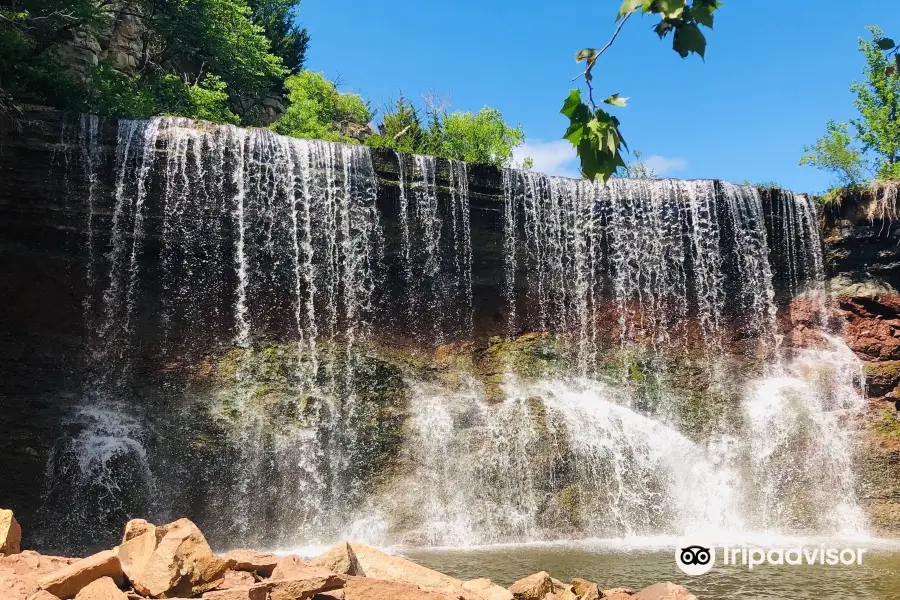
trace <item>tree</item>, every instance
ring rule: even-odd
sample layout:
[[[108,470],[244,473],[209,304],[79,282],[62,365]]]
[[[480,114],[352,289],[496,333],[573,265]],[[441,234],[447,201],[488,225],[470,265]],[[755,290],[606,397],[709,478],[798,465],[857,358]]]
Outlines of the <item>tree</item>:
[[[892,39],[886,38],[878,27],[868,27],[872,40],[859,39],[859,46],[864,58],[863,81],[854,81],[850,89],[855,95],[854,103],[859,117],[850,121],[854,130],[852,134],[847,124],[828,121],[826,128],[826,134],[818,139],[814,145],[804,148],[805,154],[800,161],[800,165],[809,165],[836,174],[838,185],[847,186],[859,184],[865,179],[865,172],[869,169],[878,179],[900,179],[900,47]]]
[[[296,24],[297,14],[297,0],[250,0],[249,4],[251,11],[253,23],[261,27],[266,37],[270,40],[272,53],[281,58],[284,66],[293,74],[298,73],[304,67],[306,50],[309,42],[309,35],[306,29],[300,27]]]
[[[307,71],[303,71],[289,77],[286,81],[288,107],[285,113],[272,127],[276,132],[294,137],[320,139],[335,141],[352,142],[356,141],[342,133],[347,124],[366,125],[372,120],[372,113],[367,103],[358,94],[338,92],[336,84],[326,79],[323,74]]]
[[[375,147],[385,147],[400,151],[418,154],[429,154],[444,158],[505,167],[512,163],[512,150],[524,141],[524,134],[520,126],[512,127],[505,122],[499,110],[486,106],[476,113],[456,111],[448,112],[447,103],[439,103],[428,99],[424,117],[416,106],[409,100],[402,97],[384,109],[378,133],[367,139],[366,144]]]
[[[825,135],[819,138],[813,146],[808,146],[804,148],[805,155],[800,160],[800,165],[807,165],[831,172],[836,176],[840,185],[848,186],[860,183],[864,177],[864,170],[865,162],[860,152],[851,145],[853,141],[846,123],[838,123],[832,120],[827,123]]]
[[[473,163],[503,166],[508,165],[512,158],[512,149],[524,142],[524,134],[520,126],[514,128],[506,124],[499,110],[489,107],[484,107],[476,113],[456,111],[450,114],[439,115],[433,122],[437,135],[435,143],[437,155]]]
[[[857,139],[861,142],[863,151],[873,153],[877,176],[883,179],[900,179],[900,51],[900,47],[892,39],[886,38],[878,27],[869,27],[873,41],[859,40],[860,48],[865,57],[864,82],[854,82],[850,89],[856,94],[855,105],[861,118],[850,121],[856,129]]]
[[[131,0],[124,6],[118,0],[0,0],[0,85],[21,101],[47,103],[64,109],[102,111],[108,109],[120,116],[144,116],[121,112],[128,106],[158,114],[204,113],[203,108],[220,101],[222,92],[227,96],[227,111],[217,106],[205,113],[232,121],[235,112],[251,123],[260,101],[275,90],[278,95],[287,72],[280,57],[270,51],[269,32],[283,45],[305,46],[305,32],[291,28],[286,0],[260,0],[255,14],[245,0]],[[59,59],[59,48],[78,35],[103,37],[114,18],[126,9],[142,23],[140,58],[135,68],[117,72],[111,65],[101,65],[90,78],[68,72]],[[126,89],[136,97],[129,101],[121,95]],[[286,32],[287,42],[281,34],[279,19]],[[173,89],[178,80],[183,89]],[[106,91],[115,95],[104,97]]]
[[[580,51],[575,56],[576,62],[585,62],[585,71],[578,77],[584,77],[588,93],[587,103],[582,98],[580,89],[571,90],[560,112],[570,119],[570,124],[563,137],[573,143],[580,160],[582,174],[589,179],[599,179],[604,182],[619,169],[626,166],[621,153],[627,146],[619,130],[620,121],[595,103],[593,85],[593,70],[600,56],[613,45],[629,18],[638,12],[660,16],[660,22],[653,28],[661,39],[673,33],[673,48],[683,59],[694,53],[704,57],[706,47],[706,39],[700,27],[713,28],[714,13],[723,4],[717,0],[674,0],[624,0],[617,15],[617,25],[609,42],[601,49],[587,48]],[[614,107],[626,107],[626,99],[616,93],[603,98],[602,103]]]

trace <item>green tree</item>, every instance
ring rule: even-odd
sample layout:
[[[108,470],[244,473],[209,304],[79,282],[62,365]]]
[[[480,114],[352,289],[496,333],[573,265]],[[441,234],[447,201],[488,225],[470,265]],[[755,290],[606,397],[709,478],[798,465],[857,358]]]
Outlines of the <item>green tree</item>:
[[[617,15],[617,25],[609,42],[602,49],[588,48],[579,51],[575,57],[577,63],[585,62],[585,71],[578,77],[584,77],[588,93],[587,102],[583,100],[580,89],[571,90],[560,112],[570,119],[570,124],[563,137],[573,143],[580,160],[582,174],[587,178],[605,181],[619,169],[626,166],[622,154],[623,149],[627,150],[627,146],[619,130],[620,121],[597,104],[594,99],[593,70],[598,60],[615,42],[627,21],[636,13],[659,16],[660,20],[654,29],[661,39],[671,34],[673,38],[672,47],[683,59],[694,53],[704,57],[706,48],[706,39],[700,27],[713,28],[714,14],[722,4],[717,0],[630,0],[624,0]],[[612,107],[626,107],[626,99],[617,94],[611,94],[600,102]]]
[[[253,23],[263,28],[264,35],[270,40],[272,53],[281,58],[284,66],[293,74],[298,73],[304,67],[306,51],[309,41],[309,35],[306,29],[300,27],[296,24],[297,14],[297,0],[250,0],[249,4],[251,11]]]
[[[836,176],[838,184],[846,186],[858,184],[864,179],[865,160],[859,150],[853,147],[853,140],[847,124],[829,121],[826,127],[826,134],[818,139],[815,144],[804,148],[805,155],[800,159],[800,165],[807,165],[831,172]]]
[[[367,139],[366,144],[373,147],[384,147],[408,153],[424,154],[429,153],[429,133],[415,105],[409,100],[401,96],[391,105],[385,107],[382,111],[382,120],[378,127],[378,132]]]
[[[327,80],[322,73],[303,71],[286,79],[288,106],[286,112],[272,127],[278,133],[295,137],[350,142],[356,141],[342,133],[347,124],[366,125],[371,121],[372,115],[368,104],[357,94],[339,92],[334,82]]]
[[[444,158],[502,167],[511,166],[513,149],[524,141],[524,134],[520,126],[512,127],[505,122],[499,110],[486,106],[476,113],[459,111],[449,112],[446,107],[430,104],[423,117],[421,111],[409,100],[402,97],[382,111],[382,120],[377,133],[366,140],[366,144],[375,147],[386,147],[401,151],[419,154],[429,154]]]
[[[473,163],[506,166],[511,162],[513,149],[524,141],[524,134],[521,126],[513,127],[506,124],[499,110],[489,107],[484,107],[476,113],[458,111],[448,114],[438,115],[432,122],[432,129],[437,138],[434,142],[437,155]]]
[[[86,81],[66,71],[58,58],[58,48],[77,35],[102,35],[109,23],[122,8],[121,3],[111,0],[0,0],[0,85],[20,101],[45,103],[68,109],[97,110],[112,107],[123,109],[130,104],[152,114],[183,113],[205,113],[230,121],[236,112],[252,123],[261,100],[276,90],[280,94],[281,84],[288,72],[280,57],[271,52],[266,26],[272,28],[272,36],[280,35],[275,25],[279,18],[284,18],[284,5],[271,0],[272,7],[256,4],[259,12],[255,14],[245,0],[132,0],[127,6],[146,28],[141,37],[143,48],[139,64],[128,73],[114,73],[108,65],[101,65],[96,76]],[[103,98],[103,92],[123,94],[126,88],[137,97],[127,103],[124,97]],[[204,110],[219,102],[223,91],[227,96],[229,110]],[[146,108],[154,99],[163,103]],[[173,90],[178,80],[183,89]],[[301,35],[288,29],[288,35]],[[255,24],[255,17],[264,25]]]
[[[835,175],[839,186],[851,186],[864,182],[867,169],[880,179],[900,179],[900,47],[877,27],[868,27],[872,41],[860,38],[859,47],[864,56],[863,81],[854,81],[851,86],[858,117],[850,121],[853,127],[852,135],[847,124],[829,121],[826,126],[826,134],[818,139],[814,145],[806,147],[799,163],[831,172]]]
[[[855,105],[861,117],[851,121],[856,130],[856,137],[861,142],[863,151],[873,154],[877,176],[882,179],[900,179],[900,51],[900,47],[892,39],[886,38],[878,27],[868,27],[873,41],[859,39],[859,46],[865,57],[864,82],[853,82],[851,89],[856,94]]]

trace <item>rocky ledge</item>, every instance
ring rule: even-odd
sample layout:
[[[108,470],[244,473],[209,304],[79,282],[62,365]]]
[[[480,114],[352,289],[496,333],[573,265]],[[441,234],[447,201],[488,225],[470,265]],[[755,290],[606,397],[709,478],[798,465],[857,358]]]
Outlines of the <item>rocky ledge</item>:
[[[20,548],[21,530],[11,511],[0,509],[0,598],[7,600],[138,600],[146,598],[228,600],[600,600],[697,600],[683,587],[669,582],[656,584],[637,592],[623,588],[601,591],[596,583],[577,578],[568,584],[542,572],[530,575],[505,588],[487,579],[463,581],[359,543],[339,543],[318,557],[307,560],[292,554],[282,555],[235,549],[223,555],[215,555],[198,527],[186,517],[159,527],[139,518],[128,522],[120,545],[84,558],[49,557]]]

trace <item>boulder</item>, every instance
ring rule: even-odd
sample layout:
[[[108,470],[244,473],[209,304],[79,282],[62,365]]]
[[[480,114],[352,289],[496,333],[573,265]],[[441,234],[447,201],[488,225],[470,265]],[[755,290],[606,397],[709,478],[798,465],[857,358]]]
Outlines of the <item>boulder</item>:
[[[143,581],[144,572],[158,544],[157,527],[142,520],[130,520],[126,526],[123,541],[119,548],[118,555],[123,572],[129,581],[137,588],[139,582]]]
[[[339,589],[326,592],[319,593],[313,596],[312,600],[345,600],[345,595],[343,589]]]
[[[252,587],[259,581],[252,572],[228,569],[223,575],[223,577],[216,585],[216,589],[221,590],[244,587]]]
[[[359,563],[357,558],[352,549],[348,543],[340,543],[335,545],[323,554],[313,559],[309,562],[310,566],[325,569],[337,573],[347,575],[360,576],[364,577],[366,574]]]
[[[696,596],[688,592],[685,587],[669,582],[661,582],[648,587],[641,590],[632,596],[633,600],[697,600]]]
[[[262,583],[251,586],[237,587],[225,590],[212,591],[204,593],[202,597],[209,600],[267,600],[269,595],[269,590],[266,584]]]
[[[263,577],[270,577],[278,563],[279,557],[273,554],[240,549],[241,550],[232,550],[225,555],[225,559],[229,562],[230,568],[239,571],[243,571],[254,572]]]
[[[156,533],[156,526],[143,519],[132,519],[126,524],[123,539],[123,544],[128,541],[145,533],[150,532]]]
[[[509,589],[515,600],[543,600],[546,595],[553,593],[553,580],[547,572],[542,571],[519,580],[512,585]]]
[[[579,596],[575,591],[574,586],[551,577],[551,581],[553,588],[552,593],[560,600],[579,600]]]
[[[486,600],[513,600],[513,596],[510,591],[496,584],[492,580],[485,578],[467,581],[462,584],[464,588],[477,594]]]
[[[543,598],[543,600],[561,600],[560,597],[555,594],[551,592],[552,593],[547,593]]]
[[[592,586],[597,586],[594,583],[582,578],[574,578],[571,583],[572,586],[576,594],[580,596],[584,595]]]
[[[59,600],[58,597],[44,590],[40,590],[30,596],[29,596],[27,600]]]
[[[54,572],[38,578],[37,583],[43,589],[62,599],[72,598],[83,588],[100,578],[107,577],[111,578],[118,586],[123,584],[124,576],[116,549],[103,551],[65,566]]]
[[[605,595],[601,597],[604,600],[630,600],[634,597],[632,595],[622,592],[616,592],[609,595]]]
[[[309,567],[309,565],[299,557],[295,555],[287,555],[279,558],[271,574],[271,579],[289,579],[296,573],[302,574],[306,572]]]
[[[191,597],[214,588],[222,578],[229,565],[227,560],[214,555],[201,531],[189,520],[184,518],[153,530],[147,529],[126,542],[135,546],[133,554],[129,554],[129,578],[136,591],[146,596],[158,598]],[[148,558],[145,553],[153,536],[159,541]]]
[[[598,600],[601,598],[605,597],[599,589],[597,584],[591,584],[581,593],[577,596],[582,600]]]
[[[21,528],[14,516],[13,511],[6,509],[0,509],[0,555],[7,555],[18,554],[21,550],[21,537],[22,533]]]
[[[633,589],[622,587],[614,588],[605,590],[601,590],[602,596],[603,597],[611,596],[615,594],[624,594],[629,596],[635,593]]]
[[[109,577],[101,577],[81,589],[75,597],[75,600],[127,600],[127,596],[121,591],[115,581]]]
[[[340,588],[346,583],[348,577],[320,569],[309,567],[305,573],[301,574],[297,572],[293,573],[290,579],[272,579],[267,582],[269,596],[269,600],[300,600],[310,598],[320,592],[325,592]]]
[[[78,559],[73,559],[40,555],[33,551],[27,550],[18,554],[7,556],[0,556],[0,598],[7,600],[26,600],[34,596],[41,596],[40,600],[44,600],[49,596],[49,600],[57,598],[48,592],[43,592],[37,582],[39,577],[56,571]]]
[[[447,595],[437,592],[424,590],[413,584],[368,578],[350,577],[344,587],[344,600],[456,600],[455,596]]]
[[[462,581],[399,557],[390,555],[360,543],[350,543],[350,547],[367,578],[379,579],[418,586],[421,590],[439,592],[455,597],[460,597],[466,600],[482,600],[479,596],[465,589]]]

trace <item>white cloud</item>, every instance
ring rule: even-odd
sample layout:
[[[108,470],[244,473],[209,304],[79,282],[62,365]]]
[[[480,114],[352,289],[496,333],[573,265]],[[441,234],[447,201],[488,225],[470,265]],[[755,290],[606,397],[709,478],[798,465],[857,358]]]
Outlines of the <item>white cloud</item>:
[[[655,172],[657,176],[661,176],[685,170],[688,165],[688,160],[681,158],[668,158],[657,155],[652,155],[643,159],[643,161],[649,169]]]
[[[575,150],[571,143],[566,140],[557,140],[548,142],[537,141],[524,143],[513,150],[513,159],[516,164],[521,165],[524,159],[530,157],[534,162],[533,171],[567,177],[579,178],[580,174]]]

